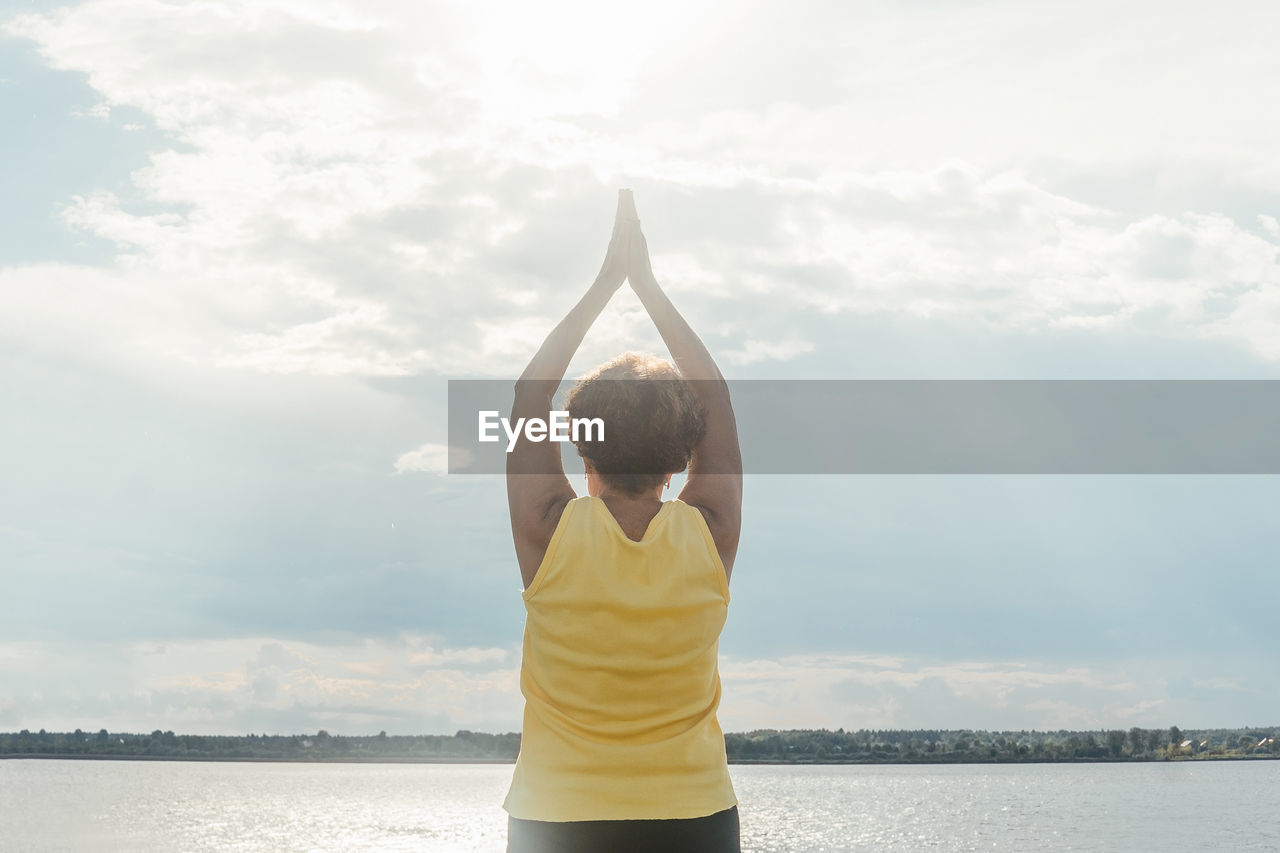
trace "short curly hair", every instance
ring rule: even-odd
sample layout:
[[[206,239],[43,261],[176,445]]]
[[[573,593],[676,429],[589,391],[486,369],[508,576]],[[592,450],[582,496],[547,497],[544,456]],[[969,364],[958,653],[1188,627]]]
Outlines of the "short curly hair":
[[[605,425],[603,441],[575,441],[579,455],[590,460],[603,482],[629,494],[640,494],[662,483],[667,475],[681,472],[688,466],[693,450],[705,433],[705,415],[689,384],[670,361],[645,353],[627,352],[599,366],[578,380],[565,397],[570,418],[600,418]]]

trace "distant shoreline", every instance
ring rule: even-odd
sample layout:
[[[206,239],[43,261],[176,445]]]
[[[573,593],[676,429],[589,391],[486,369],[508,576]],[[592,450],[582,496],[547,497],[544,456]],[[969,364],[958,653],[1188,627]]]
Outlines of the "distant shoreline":
[[[1071,732],[956,730],[760,730],[725,733],[725,752],[729,765],[893,765],[1101,763],[1271,759],[1280,758],[1280,727],[1190,730],[1166,728]],[[260,763],[507,764],[515,763],[520,750],[520,732],[487,733],[462,729],[451,735],[334,735],[322,729],[312,734],[181,735],[156,729],[149,734],[99,731],[50,732],[25,730],[0,734],[0,757],[119,760],[236,761]]]
[[[240,757],[161,755],[80,754],[15,753],[11,754],[0,754],[0,760],[15,759],[90,760],[120,761],[189,762],[288,763],[295,764],[515,764],[514,759],[477,757],[473,758],[383,757],[342,757],[338,756],[318,758],[304,757],[295,758],[285,757]]]
[[[430,764],[513,765],[516,761],[510,758],[384,757],[243,757],[23,753],[0,754],[0,760],[17,759],[170,762],[329,764]],[[909,766],[1067,764],[1128,764],[1277,761],[1280,755],[1205,755],[1173,758],[1133,758],[1111,759],[1073,758],[1068,759],[962,760],[831,761],[827,760],[729,759],[728,764],[732,766],[764,765],[771,766]]]

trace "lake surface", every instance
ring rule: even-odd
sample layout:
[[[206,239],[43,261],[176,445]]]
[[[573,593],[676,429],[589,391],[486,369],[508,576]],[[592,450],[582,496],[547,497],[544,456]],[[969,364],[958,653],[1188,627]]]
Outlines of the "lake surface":
[[[1280,761],[1127,764],[932,766],[731,766],[731,774],[739,797],[744,851],[1203,851],[1280,851]],[[512,765],[281,764],[52,760],[0,760],[0,851],[165,851],[503,851],[507,818],[499,806],[512,774]]]

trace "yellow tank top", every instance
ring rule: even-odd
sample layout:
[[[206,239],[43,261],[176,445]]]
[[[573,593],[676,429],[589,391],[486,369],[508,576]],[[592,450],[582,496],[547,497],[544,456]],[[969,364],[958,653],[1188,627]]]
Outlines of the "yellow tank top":
[[[721,695],[717,642],[728,613],[729,593],[724,569],[706,522],[698,510],[676,499],[663,504],[640,542],[629,539],[600,498],[584,497],[568,502],[530,587],[523,592],[526,614],[520,682],[526,701],[520,750],[504,808],[512,817],[546,821],[668,819],[706,816],[737,805],[727,766],[724,739],[716,714]]]

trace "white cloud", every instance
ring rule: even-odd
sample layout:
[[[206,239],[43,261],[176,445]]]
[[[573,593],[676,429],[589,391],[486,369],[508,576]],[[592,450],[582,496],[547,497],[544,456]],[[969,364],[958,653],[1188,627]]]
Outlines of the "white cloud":
[[[450,664],[455,665],[467,665],[494,664],[508,662],[511,656],[508,650],[497,648],[470,648],[457,650],[453,649],[438,651],[433,649],[413,654],[409,660],[411,666],[436,667]]]
[[[447,474],[451,463],[456,469],[468,466],[470,459],[470,452],[462,448],[456,448],[441,444],[428,442],[399,456],[393,466],[397,474],[416,472],[443,475]]]
[[[785,361],[813,350],[813,345],[809,342],[792,340],[771,342],[747,339],[740,348],[726,351],[724,356],[730,364],[741,365],[748,365],[767,360]]]
[[[634,16],[571,0],[533,11],[512,4],[495,32],[485,11],[466,5],[241,0],[180,6],[147,0],[91,0],[54,13],[11,18],[4,29],[33,41],[53,67],[86,72],[106,111],[123,104],[143,110],[175,143],[132,176],[137,196],[122,198],[89,187],[66,207],[67,223],[119,245],[119,272],[135,295],[133,305],[103,306],[102,320],[131,310],[141,326],[167,329],[169,356],[203,364],[264,371],[390,375],[432,372],[515,373],[560,311],[585,284],[603,248],[613,187],[637,183],[657,267],[699,322],[716,316],[728,338],[753,342],[724,350],[730,363],[747,366],[803,353],[794,336],[767,327],[775,317],[801,328],[812,313],[891,313],[1025,331],[1069,327],[1119,335],[1138,328],[1228,340],[1276,360],[1277,236],[1261,218],[1267,239],[1210,210],[1132,218],[1045,188],[1047,169],[1142,168],[1154,161],[1221,174],[1221,186],[1280,187],[1269,148],[1275,121],[1253,109],[1276,80],[1248,74],[1267,53],[1277,16],[1210,14],[1191,7],[1155,17],[1109,10],[1106,34],[1085,26],[1086,12],[1045,16],[1008,3],[976,9],[942,6],[916,16],[860,12],[854,28],[839,5],[812,11],[827,22],[817,29],[761,5],[726,17],[708,3],[670,4],[677,17]],[[59,272],[77,294],[100,286],[100,272],[66,269]],[[646,334],[643,319],[624,314],[614,327],[627,335]],[[780,59],[763,73],[757,45],[767,39]],[[1247,99],[1235,80],[1253,80]]]
[[[1134,674],[1143,673],[1142,665],[1038,665],[1014,661],[928,661],[908,658],[851,654],[807,654],[775,659],[724,658],[721,669],[724,691],[721,719],[728,731],[780,726],[775,720],[786,719],[791,727],[861,728],[1054,727],[1068,716],[1067,708],[1089,708],[1071,717],[1081,728],[1132,725],[1134,720],[1160,726],[1161,722],[1148,712],[1160,709],[1158,702],[1134,711],[1135,699],[1164,691],[1160,684]]]
[[[1280,239],[1280,222],[1275,217],[1264,214],[1259,214],[1258,218],[1265,231],[1272,237]]]
[[[0,643],[0,728],[97,729],[146,732],[156,728],[211,734],[253,731],[304,732],[323,728],[339,734],[452,732],[457,729],[519,731],[523,702],[518,687],[519,647],[451,646],[431,635],[405,634],[397,637],[316,643],[276,637],[250,637],[100,645],[92,650],[49,642]],[[761,658],[721,657],[723,696],[719,717],[726,732],[763,728],[1119,728],[1245,724],[1235,716],[1266,705],[1266,692],[1216,684],[1237,671],[1176,691],[1160,673],[1168,670],[1166,661],[1135,659],[1102,664],[1048,665],[999,660],[935,661],[853,652]],[[1206,659],[1191,667],[1222,666]],[[1205,718],[1206,708],[1213,708],[1219,718]]]
[[[147,732],[157,728],[210,734],[261,731],[267,720],[280,733],[313,731],[322,727],[339,734],[370,734],[384,729],[397,734],[450,733],[460,728],[494,731],[517,731],[523,706],[518,687],[518,650],[448,646],[428,635],[404,635],[396,638],[353,640],[324,644],[266,637],[188,640],[103,646],[92,652],[51,643],[0,644],[0,666],[5,687],[0,693],[0,728],[36,727],[69,731],[76,728]]]

